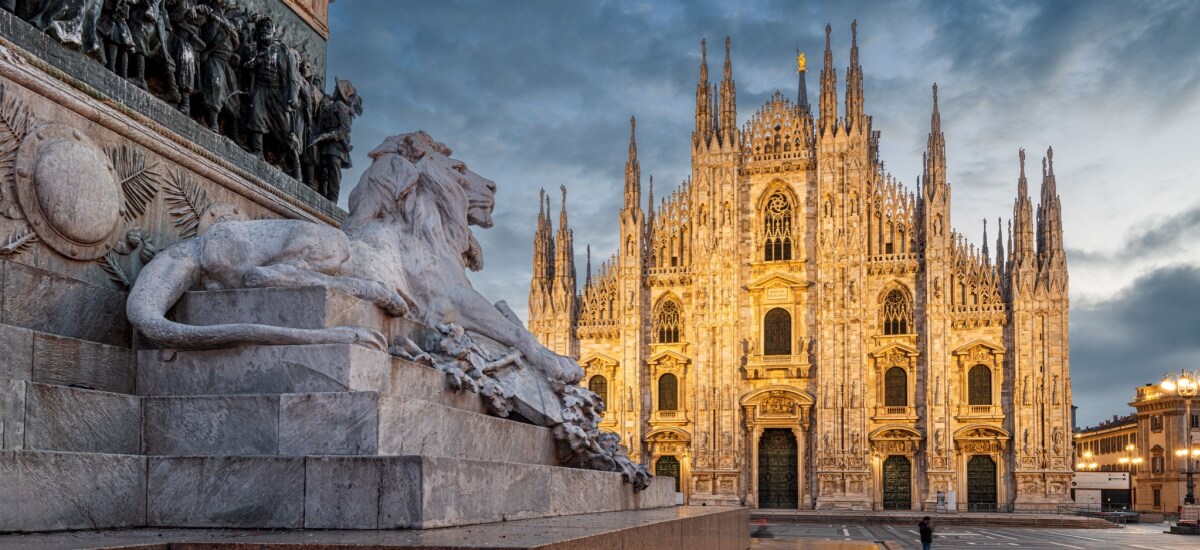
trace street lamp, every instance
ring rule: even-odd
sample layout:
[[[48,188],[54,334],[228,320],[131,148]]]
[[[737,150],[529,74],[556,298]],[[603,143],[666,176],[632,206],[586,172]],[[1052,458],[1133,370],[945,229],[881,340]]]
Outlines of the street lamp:
[[[1195,504],[1194,487],[1192,463],[1195,458],[1200,458],[1200,450],[1192,449],[1191,406],[1191,401],[1200,389],[1200,384],[1197,380],[1197,374],[1182,371],[1178,374],[1169,374],[1163,378],[1160,386],[1164,391],[1173,392],[1184,399],[1185,411],[1184,423],[1186,438],[1186,447],[1176,451],[1176,456],[1185,458],[1187,463],[1186,478],[1187,493],[1184,500],[1184,504]]]
[[[1082,457],[1083,460],[1076,464],[1078,470],[1096,470],[1098,467],[1098,463],[1093,460],[1093,453],[1089,450],[1083,452]]]
[[[1135,474],[1137,470],[1137,466],[1141,464],[1144,460],[1139,456],[1128,456],[1135,454],[1136,448],[1134,444],[1129,444],[1125,446],[1126,456],[1117,459],[1119,463],[1128,467],[1132,465],[1128,471]]]

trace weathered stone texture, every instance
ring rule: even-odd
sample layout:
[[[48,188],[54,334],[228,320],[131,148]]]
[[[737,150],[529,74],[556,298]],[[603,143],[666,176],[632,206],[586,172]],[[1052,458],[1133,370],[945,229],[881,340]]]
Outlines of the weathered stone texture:
[[[309,457],[306,464],[305,529],[377,529],[379,524],[382,480],[386,463],[375,457]],[[411,517],[416,515],[406,507],[395,515],[402,517]],[[399,461],[406,463],[413,460],[405,459]]]
[[[33,329],[37,331],[124,347],[130,347],[131,329],[125,317],[126,293],[100,287],[13,262],[0,260],[0,266],[4,271],[2,296],[0,298],[0,323]]]
[[[304,514],[305,470],[303,458],[268,457],[150,457],[146,481],[148,511],[146,524],[153,527],[241,527],[264,528],[302,528]]]
[[[33,354],[33,331],[25,328],[4,324],[0,324],[0,365],[0,378],[5,378],[17,380],[30,380],[32,376]]]
[[[15,380],[0,378],[0,450],[18,450],[24,448],[26,389],[28,383],[22,380]]]
[[[279,449],[279,396],[187,396],[183,397],[144,397],[145,421],[143,431],[144,453],[148,455],[275,455]]]
[[[25,448],[29,449],[91,453],[136,454],[140,451],[140,429],[142,417],[140,397],[52,385],[29,383],[26,392]]]
[[[279,418],[279,454],[293,456],[318,455],[363,455],[374,454],[378,451],[379,431],[379,398],[375,392],[356,392],[352,393],[331,393],[285,394],[280,397]]]
[[[331,344],[306,346],[246,346],[221,350],[146,350],[138,352],[138,392],[143,395],[206,395],[329,392],[356,390],[381,391],[388,386],[390,360],[386,354],[365,349],[360,346]],[[438,372],[440,382],[444,385],[444,377]]]
[[[133,527],[146,525],[146,458],[137,456],[23,451],[0,451],[0,496],[5,504],[0,507],[0,531],[34,531]]]
[[[417,455],[451,457],[473,460],[501,460],[508,462],[531,464],[559,465],[554,456],[554,439],[549,429],[537,426],[460,410],[424,401],[395,398],[383,398],[380,402],[380,453],[392,455]]]
[[[268,288],[188,292],[173,310],[179,322],[196,325],[208,325],[230,323],[250,323],[284,327],[312,329],[342,326],[363,326],[387,333],[392,319],[375,305],[326,287],[300,287],[296,288]]]
[[[51,384],[79,386],[98,390],[130,394],[134,392],[136,373],[134,354],[130,349],[41,333],[34,333],[33,381]]]

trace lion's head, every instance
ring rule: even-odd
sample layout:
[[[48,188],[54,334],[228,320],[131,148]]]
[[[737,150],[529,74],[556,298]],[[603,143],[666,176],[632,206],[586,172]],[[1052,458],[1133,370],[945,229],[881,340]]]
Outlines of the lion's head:
[[[370,223],[393,221],[426,238],[450,247],[462,255],[465,266],[477,270],[483,266],[479,248],[467,225],[474,225],[486,228],[493,226],[492,212],[495,204],[496,183],[469,170],[464,162],[451,157],[453,151],[423,131],[389,137],[369,155],[373,161],[349,197],[350,213],[343,225],[345,231],[352,232]]]

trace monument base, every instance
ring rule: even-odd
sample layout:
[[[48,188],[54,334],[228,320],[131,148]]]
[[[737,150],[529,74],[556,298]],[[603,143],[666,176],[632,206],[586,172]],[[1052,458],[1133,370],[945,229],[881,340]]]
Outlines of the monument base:
[[[178,548],[190,550],[220,550],[252,547],[260,550],[281,549],[294,550],[348,547],[387,550],[450,548],[467,550],[489,548],[556,550],[606,548],[652,548],[665,550],[743,550],[749,546],[749,509],[742,507],[711,507],[689,506],[648,510],[587,514],[418,531],[367,531],[321,530],[275,531],[212,529],[139,529],[0,535],[0,547],[76,549],[133,548]]]

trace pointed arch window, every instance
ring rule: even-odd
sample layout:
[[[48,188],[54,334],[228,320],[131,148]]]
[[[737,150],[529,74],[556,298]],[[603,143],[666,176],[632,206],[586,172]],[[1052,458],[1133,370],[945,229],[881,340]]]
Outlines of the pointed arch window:
[[[678,303],[674,300],[668,299],[660,304],[654,318],[654,329],[657,343],[679,343],[681,334],[681,312]]]
[[[763,223],[764,261],[780,261],[792,259],[792,227],[793,207],[789,198],[783,192],[777,192],[769,197],[763,210]]]
[[[889,292],[884,299],[881,310],[881,319],[884,335],[896,335],[909,334],[912,318],[912,305],[904,293],[898,289]]]
[[[968,373],[968,405],[992,405],[992,376],[991,369],[984,365],[979,365],[972,366]]]
[[[774,308],[769,311],[764,318],[763,327],[763,355],[790,355],[792,351],[791,346],[791,314],[783,308]]]
[[[907,374],[903,368],[899,367],[891,367],[886,372],[884,378],[884,396],[885,406],[890,407],[903,407],[908,405]]]
[[[668,373],[663,375],[659,378],[658,389],[658,410],[663,411],[674,411],[678,409],[678,380],[676,376]]]
[[[597,395],[606,405],[608,404],[607,379],[601,375],[597,375],[588,380],[588,389]]]

